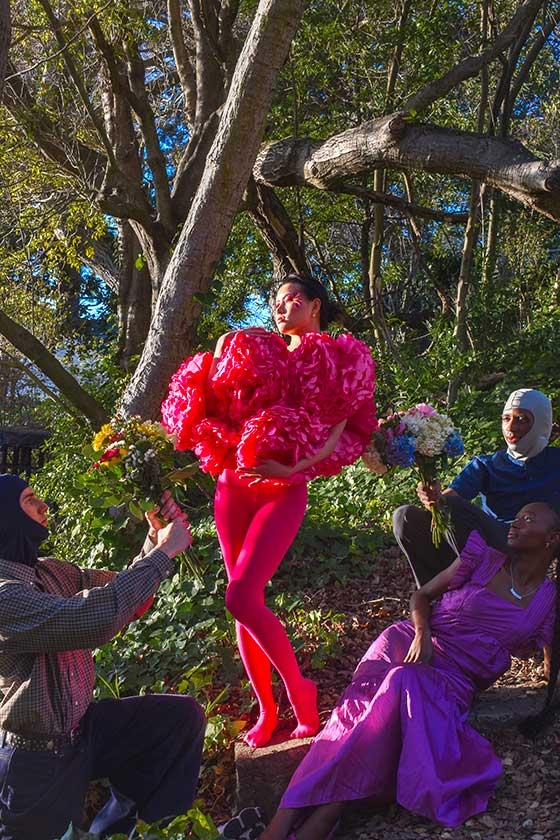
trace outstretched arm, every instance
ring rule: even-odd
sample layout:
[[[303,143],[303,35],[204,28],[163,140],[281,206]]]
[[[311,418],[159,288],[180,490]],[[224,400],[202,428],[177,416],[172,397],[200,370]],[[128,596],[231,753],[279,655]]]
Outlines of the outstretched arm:
[[[447,590],[461,562],[458,556],[452,564],[419,589],[412,593],[410,600],[411,619],[415,628],[415,635],[404,661],[408,663],[419,662],[428,663],[432,657],[431,630],[430,626],[431,604]]]

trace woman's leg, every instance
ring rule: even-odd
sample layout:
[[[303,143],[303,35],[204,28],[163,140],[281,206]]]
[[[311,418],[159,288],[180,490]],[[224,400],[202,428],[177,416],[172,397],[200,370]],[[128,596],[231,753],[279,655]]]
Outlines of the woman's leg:
[[[237,620],[247,630],[256,646],[247,641],[247,637],[241,631],[241,640],[247,660],[249,677],[252,672],[262,696],[265,670],[263,660],[258,654],[258,649],[270,660],[284,681],[289,699],[294,709],[298,724],[291,737],[304,737],[315,733],[320,728],[316,702],[316,687],[313,681],[304,679],[283,626],[264,603],[264,588],[276,570],[296,534],[304,514],[307,496],[305,485],[280,487],[258,484],[250,488],[253,504],[249,505],[246,491],[238,495],[231,486],[224,492],[217,493],[216,520],[223,548],[227,543],[229,556],[236,555],[235,563],[228,563],[229,584],[226,594],[226,605]],[[252,746],[262,745],[268,741],[273,727],[273,718],[265,699],[257,726],[245,737]],[[248,516],[241,513],[242,507],[251,509],[250,525],[246,527]],[[243,530],[242,544],[239,549]]]
[[[305,485],[277,487],[264,484],[254,486],[256,511],[252,519],[232,574],[226,595],[226,605],[235,617],[246,628],[279,673],[283,680],[298,723],[291,737],[305,737],[315,733],[319,727],[316,699],[316,687],[313,681],[304,679],[283,625],[265,605],[264,590],[267,583],[272,577],[296,535],[305,511],[307,496]]]
[[[301,821],[302,815],[306,809],[294,808],[279,808],[270,823],[261,836],[261,840],[313,840],[327,840],[334,831],[342,813],[344,802],[335,802],[318,806],[312,809],[309,815]]]
[[[318,806],[305,821],[294,833],[295,840],[327,840],[336,827],[342,813],[344,803],[340,802],[334,802]]]
[[[229,473],[218,480],[215,499],[215,518],[218,535],[229,582],[231,578],[254,514],[254,495],[248,486],[236,479]],[[255,726],[245,734],[244,739],[250,746],[254,747],[269,740],[278,722],[277,709],[272,690],[271,667],[269,659],[242,624],[236,620],[236,633],[239,651],[246,672],[259,704],[259,717]]]

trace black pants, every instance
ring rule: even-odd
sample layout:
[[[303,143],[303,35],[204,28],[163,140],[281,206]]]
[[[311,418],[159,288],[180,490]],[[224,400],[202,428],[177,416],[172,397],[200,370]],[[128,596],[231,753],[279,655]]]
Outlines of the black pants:
[[[437,549],[433,544],[431,534],[431,514],[427,509],[405,504],[395,510],[393,516],[393,532],[400,547],[410,564],[417,586],[423,585],[452,563],[457,555],[454,549],[444,540]],[[471,531],[478,530],[489,545],[500,550],[506,549],[509,524],[495,519],[484,512],[480,507],[455,495],[444,496],[444,504],[450,514],[457,550],[461,551]]]
[[[83,735],[76,744],[67,746],[57,753],[51,751],[35,752],[6,745],[0,749],[0,840],[54,840],[67,832],[70,822],[79,827],[89,780],[108,778],[112,796],[93,821],[90,830],[101,837],[118,832],[129,833],[138,818],[151,822],[185,813],[192,806],[197,786],[205,725],[202,709],[190,698],[178,695],[149,695],[118,700],[106,700],[91,704],[83,719]]]

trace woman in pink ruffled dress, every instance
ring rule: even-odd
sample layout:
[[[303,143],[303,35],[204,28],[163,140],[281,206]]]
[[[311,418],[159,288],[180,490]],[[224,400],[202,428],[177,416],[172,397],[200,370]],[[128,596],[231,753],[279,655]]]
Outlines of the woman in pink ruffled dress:
[[[476,692],[487,688],[510,667],[510,654],[527,655],[552,642],[554,626],[560,634],[560,621],[554,619],[557,586],[547,576],[548,567],[560,548],[560,515],[544,502],[524,506],[510,527],[507,555],[489,547],[477,532],[472,532],[460,556],[452,564],[411,596],[411,620],[392,625],[377,638],[359,664],[349,685],[290,782],[279,809],[260,840],[324,840],[334,828],[345,803],[366,799],[378,804],[396,801],[407,809],[448,826],[456,826],[485,809],[502,771],[491,744],[469,725],[466,718]],[[557,652],[560,640],[554,639],[553,650]],[[556,681],[558,666],[551,677]]]
[[[227,572],[226,606],[235,618],[239,652],[259,704],[259,718],[244,738],[251,747],[266,745],[279,721],[272,688],[271,665],[281,676],[297,721],[292,738],[314,735],[319,729],[316,683],[303,677],[283,625],[265,604],[264,591],[295,537],[305,513],[307,498],[306,482],[315,477],[333,475],[360,458],[376,425],[374,405],[374,364],[368,347],[347,333],[334,338],[323,332],[331,319],[331,305],[323,285],[311,277],[290,274],[278,289],[273,304],[273,316],[281,336],[258,328],[236,331],[220,337],[213,355],[202,352],[184,362],[174,376],[162,412],[164,425],[177,435],[177,448],[194,450],[203,469],[218,477],[215,499],[215,521]]]

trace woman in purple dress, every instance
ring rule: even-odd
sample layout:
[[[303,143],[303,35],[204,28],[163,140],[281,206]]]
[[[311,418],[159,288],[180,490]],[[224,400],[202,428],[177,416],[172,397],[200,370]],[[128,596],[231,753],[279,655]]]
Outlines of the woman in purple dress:
[[[487,688],[509,668],[511,655],[527,655],[552,642],[555,619],[556,586],[547,576],[548,567],[560,548],[560,515],[547,504],[538,502],[523,507],[510,527],[507,555],[489,547],[476,531],[471,534],[461,555],[451,565],[411,596],[411,620],[391,625],[375,641],[360,662],[348,687],[293,777],[274,818],[262,836],[262,840],[323,840],[332,831],[346,802],[367,799],[377,804],[395,801],[411,811],[452,827],[484,810],[501,774],[501,764],[490,744],[466,722],[474,694]]]

